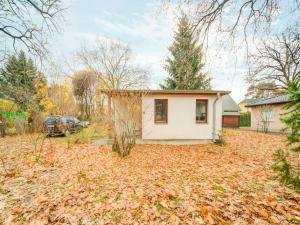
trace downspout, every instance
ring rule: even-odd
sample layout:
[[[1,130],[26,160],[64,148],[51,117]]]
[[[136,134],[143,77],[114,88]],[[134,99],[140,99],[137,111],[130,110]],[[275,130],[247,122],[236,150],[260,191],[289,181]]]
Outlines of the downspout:
[[[216,132],[216,127],[215,129],[216,125],[216,103],[220,98],[220,92],[217,92],[217,98],[214,100],[213,105],[213,127],[212,132],[213,138],[213,142],[214,144],[216,140],[215,136]]]

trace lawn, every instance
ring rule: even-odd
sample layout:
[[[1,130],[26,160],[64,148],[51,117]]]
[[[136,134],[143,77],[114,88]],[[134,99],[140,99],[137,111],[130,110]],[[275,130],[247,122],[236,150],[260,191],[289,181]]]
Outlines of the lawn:
[[[108,224],[254,224],[300,224],[300,195],[285,187],[280,186],[274,178],[275,174],[270,170],[273,150],[284,146],[284,136],[257,133],[248,131],[228,130],[224,134],[226,143],[223,147],[211,144],[203,145],[184,146],[158,145],[137,145],[129,157],[122,159],[112,152],[109,146],[97,146],[90,144],[74,143],[67,148],[67,143],[46,143],[47,147],[42,153],[39,162],[34,161],[34,154],[30,144],[23,142],[16,137],[0,139],[1,153],[6,172],[6,177],[2,164],[0,179],[0,224]]]

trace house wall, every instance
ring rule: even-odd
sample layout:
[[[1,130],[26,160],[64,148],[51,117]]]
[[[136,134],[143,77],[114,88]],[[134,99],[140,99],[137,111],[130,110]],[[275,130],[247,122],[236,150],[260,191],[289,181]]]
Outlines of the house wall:
[[[249,107],[245,107],[245,103],[241,103],[239,104],[240,112],[240,113],[244,113],[251,112],[251,108]]]
[[[142,99],[142,138],[146,140],[174,140],[191,139],[189,140],[201,139],[208,140],[213,139],[213,103],[217,96],[215,95],[157,95],[153,96],[144,96]],[[154,99],[168,99],[168,124],[158,124],[154,123]],[[207,123],[196,123],[196,99],[208,99],[208,118]],[[222,124],[222,101],[220,97],[216,104],[216,131],[220,132]],[[219,135],[215,135],[217,139]]]
[[[280,120],[281,115],[285,113],[287,111],[283,109],[283,105],[285,104],[273,104],[275,105],[270,105],[271,109],[273,115],[271,120],[269,124],[269,131],[278,132],[280,132],[282,128],[284,128],[285,127],[283,123]],[[251,128],[254,130],[261,130],[262,124],[261,114],[262,110],[261,106],[254,106],[252,107],[251,108]]]

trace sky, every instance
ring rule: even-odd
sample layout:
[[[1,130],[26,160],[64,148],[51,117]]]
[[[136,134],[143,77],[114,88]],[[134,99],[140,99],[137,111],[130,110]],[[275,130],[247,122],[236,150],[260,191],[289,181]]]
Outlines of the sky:
[[[150,74],[150,89],[159,89],[159,84],[169,75],[163,68],[168,52],[168,48],[172,42],[172,38],[176,29],[177,18],[173,10],[161,10],[161,2],[157,0],[132,0],[128,1],[122,0],[91,0],[87,1],[79,0],[70,0],[67,5],[68,8],[65,13],[65,24],[63,24],[63,31],[59,34],[55,35],[50,41],[50,50],[55,59],[63,64],[64,59],[69,57],[84,44],[93,42],[97,37],[121,41],[129,45],[133,52],[134,62],[148,70]],[[231,95],[237,103],[244,98],[248,86],[245,80],[245,75],[248,69],[244,59],[245,49],[241,48],[234,52],[225,48],[216,47],[219,45],[211,45],[205,55],[205,70],[212,79],[212,85],[214,89],[231,91]]]

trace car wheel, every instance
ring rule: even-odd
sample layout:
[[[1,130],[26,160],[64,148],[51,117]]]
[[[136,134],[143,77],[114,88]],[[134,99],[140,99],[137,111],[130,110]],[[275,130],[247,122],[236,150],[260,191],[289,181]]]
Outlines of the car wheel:
[[[64,134],[67,138],[70,134],[70,131],[67,129],[64,133]]]

